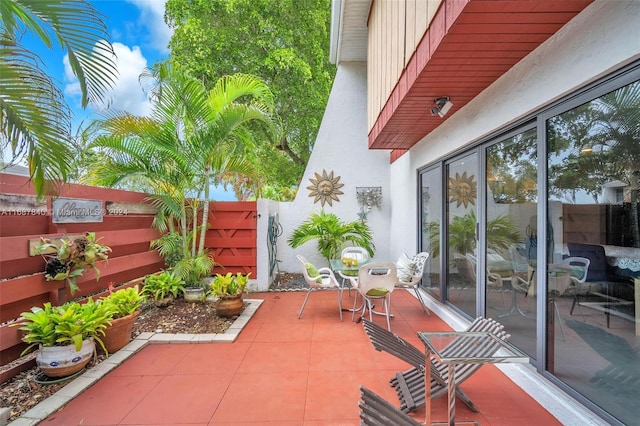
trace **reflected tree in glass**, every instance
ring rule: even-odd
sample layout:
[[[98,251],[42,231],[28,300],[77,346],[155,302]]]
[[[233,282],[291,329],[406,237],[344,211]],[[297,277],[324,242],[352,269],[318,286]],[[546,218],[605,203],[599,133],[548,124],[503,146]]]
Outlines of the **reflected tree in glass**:
[[[591,196],[596,203],[600,202],[601,192],[604,185],[614,181],[622,181],[628,190],[628,198],[630,206],[633,247],[640,247],[640,228],[638,222],[638,192],[640,188],[640,82],[635,82],[551,119],[548,123],[548,150],[550,157],[555,159],[549,169],[549,194],[576,203],[576,193],[581,190]]]

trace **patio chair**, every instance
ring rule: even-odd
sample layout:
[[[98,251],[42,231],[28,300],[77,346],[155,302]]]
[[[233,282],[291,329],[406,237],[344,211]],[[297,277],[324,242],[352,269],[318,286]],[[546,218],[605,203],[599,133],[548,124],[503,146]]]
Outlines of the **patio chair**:
[[[424,376],[425,362],[425,352],[399,336],[371,322],[364,320],[364,327],[375,349],[379,351],[384,351],[399,358],[413,366],[410,370],[398,373],[390,379],[390,384],[396,390],[400,403],[400,409],[404,412],[412,412],[425,404],[425,380]],[[431,386],[430,390],[432,399],[447,394],[448,372],[447,365],[435,362],[431,362]],[[474,373],[478,370],[481,364],[463,364],[455,372],[455,388],[456,394],[474,413],[479,411],[467,395],[460,389],[460,385]],[[455,354],[459,356],[490,356],[497,350],[497,346],[487,346],[480,349],[461,345],[455,341],[443,350],[444,354]],[[473,332],[487,331],[493,333],[502,340],[507,340],[510,336],[503,330],[504,326],[492,319],[476,318],[466,331]]]
[[[589,271],[590,262],[589,258],[573,256],[574,257],[568,257],[562,260],[562,263],[573,266],[571,274],[571,281],[574,285],[574,298],[569,314],[572,316],[575,306],[579,304],[579,295],[582,291],[582,286],[585,282]]]
[[[463,255],[458,253],[454,253],[454,261],[459,274],[469,284],[473,285],[475,289],[476,279],[476,263],[475,258],[471,255]],[[508,310],[504,294],[505,294],[505,289],[503,285],[503,278],[499,274],[491,272],[491,271],[487,266],[486,273],[486,277],[487,291],[492,290],[500,293],[503,306],[502,311],[507,312]]]
[[[422,306],[424,312],[430,315],[430,311],[427,307],[425,302],[419,289],[419,285],[423,277],[425,265],[430,253],[425,252],[421,252],[410,258],[404,252],[396,263],[397,269],[397,277],[396,288],[413,289]]]
[[[340,318],[341,322],[343,320],[342,313],[342,288],[339,284],[330,268],[325,267],[321,268],[317,268],[305,258],[301,255],[297,255],[297,258],[302,264],[303,275],[306,282],[309,286],[309,289],[306,295],[301,308],[299,312],[298,319],[300,319],[310,295],[314,291],[335,288],[338,290],[338,303]]]
[[[372,262],[360,267],[357,281],[351,277],[350,281],[357,291],[353,306],[352,321],[355,317],[358,294],[363,297],[364,303],[361,310],[362,312],[359,321],[364,317],[366,310],[368,310],[370,321],[372,320],[373,308],[373,301],[377,299],[382,299],[388,328],[390,331],[390,315],[391,295],[395,287],[397,276],[397,269],[395,263],[385,262]]]
[[[547,297],[550,304],[552,305],[563,340],[567,339],[564,331],[563,322],[556,300],[557,297],[561,296],[573,282],[576,289],[574,293],[574,304],[577,299],[577,293],[579,288],[580,280],[583,281],[587,274],[589,264],[589,260],[585,258],[573,257],[564,259],[561,263],[547,265]],[[511,283],[513,292],[512,312],[514,308],[523,316],[530,318],[529,312],[518,305],[517,293],[523,293],[525,298],[534,304],[537,296],[537,268],[530,266],[527,280],[517,275],[513,275]]]
[[[411,417],[391,404],[375,393],[364,386],[360,386],[361,396],[361,400],[358,405],[361,411],[359,416],[361,420],[360,425],[367,426],[387,426],[391,425],[398,426],[417,426],[422,425]]]
[[[347,247],[342,250],[341,255],[341,259],[348,258],[357,260],[359,265],[364,261],[369,259],[369,253],[365,248],[361,247],[353,246],[355,247]],[[354,277],[354,275],[348,275],[342,271],[338,271],[338,275],[341,277],[343,289],[344,289],[345,284],[349,282],[349,279]],[[351,288],[350,284],[348,288],[350,293],[352,286]],[[356,274],[357,276],[357,271],[354,271]]]
[[[508,251],[511,259],[513,272],[523,278],[527,278],[529,271],[529,259],[525,256],[526,248],[525,244],[521,243],[515,243],[510,245]]]

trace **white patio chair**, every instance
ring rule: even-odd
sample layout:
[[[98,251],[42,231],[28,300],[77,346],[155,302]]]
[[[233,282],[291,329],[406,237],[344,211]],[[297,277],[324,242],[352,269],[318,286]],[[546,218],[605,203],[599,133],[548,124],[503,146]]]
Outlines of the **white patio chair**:
[[[417,297],[420,302],[425,313],[430,316],[430,313],[419,289],[419,285],[424,275],[424,269],[430,253],[425,252],[421,252],[410,258],[407,254],[403,253],[396,263],[397,269],[397,275],[396,288],[413,289]]]
[[[573,257],[568,257],[562,260],[562,264],[572,265],[571,281],[574,286],[574,299],[569,313],[571,316],[576,305],[579,305],[579,295],[582,291],[582,286],[585,282],[587,277],[590,264],[590,259],[584,257],[571,256]]]
[[[369,315],[370,321],[372,321],[373,309],[373,300],[378,299],[382,299],[388,328],[390,331],[390,316],[391,294],[394,290],[397,277],[397,269],[395,263],[385,262],[372,262],[360,267],[357,282],[353,277],[350,281],[357,291],[353,306],[352,321],[355,317],[356,305],[359,293],[363,298],[365,303],[363,304],[361,317],[358,321],[363,318],[367,309],[369,310]]]
[[[354,246],[352,247],[347,247],[342,250],[340,259],[348,258],[351,259],[355,259],[359,265],[365,261],[369,259],[369,252],[363,247]],[[342,270],[337,272],[342,280],[342,284],[343,290],[346,283],[348,283],[350,279],[354,277],[354,275],[349,275],[345,273]],[[348,286],[349,292],[351,291],[351,285]]]
[[[342,288],[335,277],[331,269],[326,267],[317,268],[305,258],[301,255],[297,255],[297,258],[302,264],[303,275],[307,284],[309,285],[309,289],[306,295],[301,308],[299,312],[298,319],[300,319],[310,295],[313,291],[333,288],[337,289],[340,320],[343,321],[342,312]]]

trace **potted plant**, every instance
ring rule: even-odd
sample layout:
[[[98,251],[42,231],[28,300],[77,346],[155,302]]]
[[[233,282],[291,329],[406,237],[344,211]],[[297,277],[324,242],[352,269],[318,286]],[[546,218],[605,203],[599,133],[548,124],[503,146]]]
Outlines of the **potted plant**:
[[[477,218],[473,210],[462,216],[455,216],[449,226],[449,244],[455,253],[464,255],[474,252],[477,243],[476,236],[476,228]],[[522,238],[521,234],[512,215],[506,214],[487,221],[487,248],[499,251],[507,251],[512,244],[521,242]],[[429,243],[431,248],[430,255],[435,258],[439,256],[440,242],[440,223],[436,221],[424,223],[428,233]]]
[[[46,261],[45,270],[45,277],[48,281],[55,280],[59,281],[67,279],[72,296],[79,288],[76,283],[77,278],[82,275],[88,266],[96,271],[96,280],[100,279],[100,272],[94,263],[100,260],[107,260],[111,248],[98,242],[94,233],[88,232],[82,237],[76,238],[72,240],[68,238],[62,238],[59,245],[43,238],[43,244],[37,247],[35,251],[36,254],[42,254]],[[54,255],[45,253],[54,249]]]
[[[69,302],[60,306],[53,306],[48,302],[42,307],[33,307],[30,312],[21,313],[21,320],[15,323],[21,330],[26,332],[22,340],[30,345],[21,354],[25,354],[35,346],[39,348],[36,357],[36,364],[44,374],[50,377],[64,377],[80,371],[90,360],[95,351],[95,341],[106,352],[104,345],[100,337],[111,320],[111,313],[106,305],[90,298],[85,303]]]
[[[331,259],[339,258],[343,248],[349,243],[355,246],[362,247],[366,249],[370,256],[374,255],[375,248],[371,231],[367,224],[360,221],[355,221],[346,223],[342,221],[334,214],[321,211],[312,213],[307,220],[306,220],[294,230],[287,241],[290,247],[296,248],[312,240],[317,240],[317,248],[319,253],[330,263]]]
[[[184,280],[170,271],[166,270],[158,274],[147,275],[143,282],[142,294],[150,296],[156,305],[160,307],[168,305],[176,298],[184,292],[185,284]]]
[[[218,315],[222,317],[232,317],[241,313],[244,308],[244,304],[242,299],[242,295],[245,290],[249,277],[251,273],[244,275],[238,272],[237,274],[227,273],[226,275],[216,274],[210,285],[211,290],[214,300],[214,306]]]
[[[109,295],[100,300],[106,305],[113,318],[110,325],[105,330],[104,336],[102,339],[105,347],[108,353],[113,353],[125,346],[131,339],[132,330],[135,320],[140,313],[140,309],[145,300],[145,296],[140,293],[138,285],[114,291],[112,282],[109,286]]]

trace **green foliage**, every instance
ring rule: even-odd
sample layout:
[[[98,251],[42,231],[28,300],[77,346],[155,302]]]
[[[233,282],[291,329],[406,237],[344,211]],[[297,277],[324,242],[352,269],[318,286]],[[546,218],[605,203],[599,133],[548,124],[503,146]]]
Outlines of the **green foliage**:
[[[22,40],[34,38],[50,49],[57,44],[67,53],[71,70],[77,78],[82,94],[82,106],[86,107],[89,102],[101,102],[105,91],[112,87],[117,75],[115,59],[108,31],[99,12],[90,2],[78,0],[27,1],[23,0],[2,0],[0,4],[1,27],[0,78],[0,130],[0,147],[3,151],[7,148],[11,150],[13,162],[26,153],[29,164],[31,177],[37,194],[42,195],[50,189],[47,184],[57,185],[66,180],[74,163],[71,148],[71,112],[64,99],[64,95],[55,82],[47,73],[46,65],[37,54],[28,50]]]
[[[35,253],[40,255],[44,250],[55,249],[56,255],[43,255],[46,261],[45,270],[45,277],[48,281],[53,280],[67,280],[72,296],[79,288],[76,283],[77,278],[82,275],[88,266],[96,271],[96,280],[100,280],[100,272],[94,262],[107,259],[111,248],[98,242],[94,233],[87,232],[85,236],[71,240],[67,238],[62,238],[59,246],[47,240],[42,239],[44,243],[36,248]]]
[[[163,299],[170,296],[175,298],[184,293],[184,288],[185,284],[184,280],[170,271],[163,271],[162,273],[149,275],[145,277],[141,294],[150,296],[156,301]]]
[[[172,231],[174,232],[169,232],[163,235],[159,238],[151,241],[151,249],[155,249],[165,261],[166,265],[170,268],[172,268],[179,262],[183,255],[182,246],[183,248],[182,237],[179,232]]]
[[[145,301],[145,296],[140,293],[138,284],[137,286],[112,291],[110,287],[110,295],[100,300],[105,304],[111,313],[114,319],[121,318],[130,315],[139,310],[142,305]]]
[[[192,287],[201,285],[201,279],[210,274],[215,264],[212,257],[209,253],[205,252],[204,254],[194,257],[185,257],[179,260],[175,265],[173,269],[174,274],[184,280],[186,285]]]
[[[21,314],[22,321],[15,323],[23,331],[27,331],[23,339],[29,345],[22,354],[27,353],[32,347],[40,345],[44,347],[74,345],[77,352],[81,348],[83,339],[93,338],[105,349],[102,341],[99,336],[104,335],[104,330],[111,322],[112,317],[111,312],[107,306],[101,302],[88,299],[86,303],[70,302],[60,306],[52,306],[49,302],[45,303],[43,308],[35,307],[29,312],[25,312]]]
[[[448,243],[453,252],[463,254],[472,253],[476,247],[476,226],[477,220],[474,212],[473,211],[463,216],[454,216],[449,227],[449,239]]]
[[[477,218],[473,210],[465,215],[454,217],[449,227],[449,245],[453,252],[463,254],[473,253],[476,247],[476,228]],[[522,242],[522,237],[519,230],[515,224],[512,215],[506,215],[501,215],[487,222],[487,245],[489,249],[500,251],[504,251],[508,249],[511,244]],[[430,243],[430,254],[433,258],[439,256],[440,244],[440,224],[435,221],[426,223],[427,232]]]
[[[260,180],[244,181],[231,174],[220,181],[233,185],[237,198],[242,200],[261,195],[251,187],[268,183],[285,191],[298,185],[310,154],[325,110],[335,73],[335,67],[328,59],[331,0],[308,0],[302,1],[280,0],[214,0],[206,1],[168,0],[166,4],[165,19],[174,30],[170,43],[171,59],[178,63],[189,73],[200,79],[210,88],[220,76],[233,74],[239,71],[257,76],[265,81],[274,93],[276,101],[276,111],[282,121],[283,135],[275,144],[259,144],[253,149],[247,151],[248,159],[259,168]]]
[[[582,190],[591,195],[595,203],[599,203],[603,185],[616,181],[624,182],[629,191],[631,244],[636,247],[640,246],[640,233],[638,205],[640,182],[640,114],[640,82],[636,81],[549,119],[547,131],[548,133],[549,193],[575,203],[577,193]]]
[[[225,275],[217,274],[211,282],[211,292],[218,297],[233,296],[242,294],[245,290],[249,277],[251,273],[244,275],[238,272],[234,276],[231,272]]]
[[[327,213],[323,211],[312,213],[309,218],[294,230],[287,241],[290,247],[295,248],[299,247],[305,243],[316,239],[318,252],[329,262],[332,258],[339,258],[342,250],[349,243],[355,246],[364,247],[373,257],[375,249],[371,232],[367,224],[359,221],[348,222],[348,223],[341,221],[334,213]]]
[[[91,163],[85,182],[93,184],[112,186],[134,175],[144,178],[156,193],[149,200],[159,210],[153,222],[154,228],[170,233],[168,237],[153,241],[152,247],[157,248],[179,275],[190,284],[211,273],[213,259],[204,246],[208,220],[211,184],[227,174],[233,173],[251,178],[256,175],[255,164],[251,162],[249,153],[256,147],[257,134],[278,138],[277,118],[273,114],[273,94],[259,78],[244,74],[236,74],[218,79],[210,90],[204,87],[201,81],[190,76],[175,64],[163,63],[141,76],[152,81],[153,104],[151,117],[136,117],[126,113],[116,113],[95,125],[99,131],[87,148],[99,150],[106,161]],[[187,194],[195,194],[193,198],[187,198]]]

